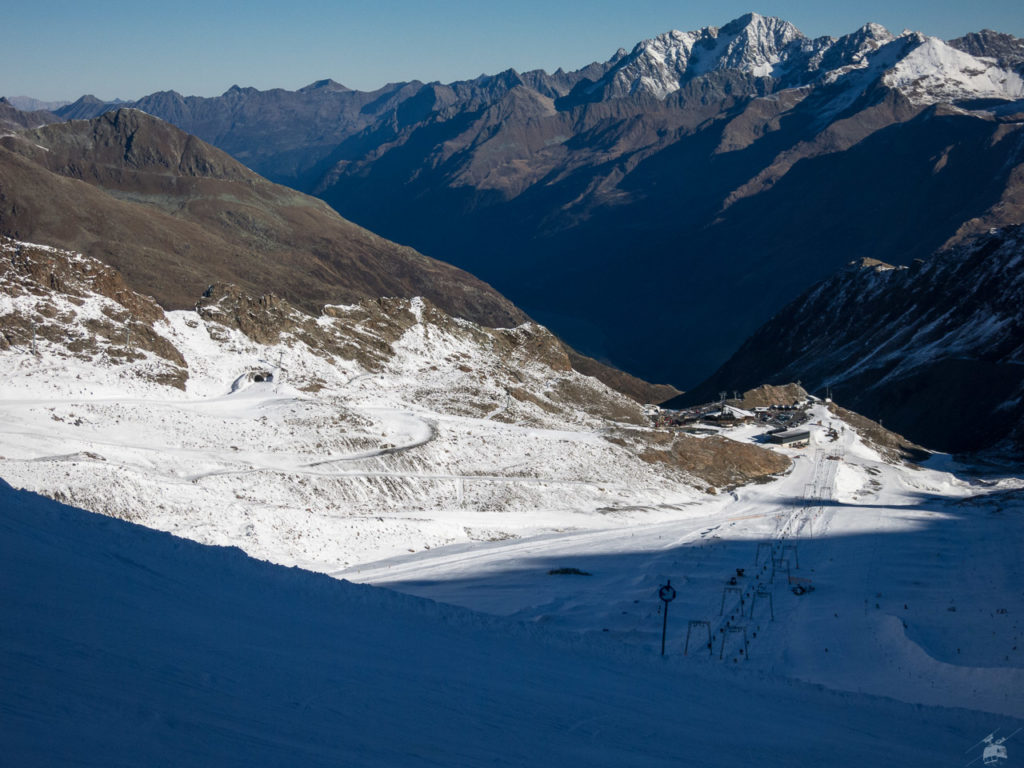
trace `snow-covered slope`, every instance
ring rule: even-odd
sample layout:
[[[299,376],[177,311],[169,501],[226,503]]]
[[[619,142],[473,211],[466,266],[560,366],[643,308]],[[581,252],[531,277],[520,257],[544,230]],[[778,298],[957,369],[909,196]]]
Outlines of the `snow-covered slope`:
[[[217,766],[562,766],[581,762],[597,766],[750,766],[828,765],[832,766],[960,764],[965,750],[992,729],[1017,727],[1010,717],[953,708],[911,705],[867,694],[833,692],[768,674],[750,674],[730,667],[702,668],[676,652],[663,660],[651,652],[633,652],[605,636],[582,642],[545,629],[251,560],[235,550],[210,548],[134,525],[73,509],[0,483],[0,599],[5,627],[0,634],[0,748],[8,765]]]
[[[836,690],[871,693],[927,705],[955,705],[1018,717],[1024,714],[1024,597],[1017,585],[1024,502],[1022,478],[972,481],[964,469],[946,465],[953,473],[891,464],[840,416],[821,403],[813,408],[811,446],[790,451],[796,463],[790,475],[767,486],[752,485],[688,508],[684,514],[657,524],[631,526],[628,531],[587,530],[474,548],[457,547],[349,569],[337,574],[458,605],[658,651],[661,625],[656,589],[670,579],[680,594],[670,607],[669,647],[675,655],[686,649],[686,665],[713,670],[728,664],[821,684]],[[797,584],[815,588],[802,596],[791,592]],[[733,439],[753,434],[750,427],[734,430]]]
[[[1012,101],[1024,98],[1024,80],[1018,73],[1001,67],[992,59],[976,57],[957,49],[937,38],[917,35],[917,45],[883,76],[883,83],[905,94],[914,104],[928,104],[975,99],[998,99]]]
[[[705,438],[645,426],[639,407],[569,368],[561,348],[543,328],[487,329],[451,318],[424,301],[388,300],[332,308],[315,319],[272,297],[251,298],[228,286],[211,286],[192,312],[169,312],[118,288],[117,275],[73,254],[8,242],[0,348],[0,474],[8,483],[107,513],[99,518],[0,484],[0,599],[8,629],[0,635],[0,704],[6,713],[0,748],[19,763],[66,764],[85,752],[102,765],[270,764],[564,764],[570,756],[600,765],[742,765],[851,764],[935,764],[1024,715],[1024,594],[1020,593],[1021,478],[978,480],[956,464],[924,469],[893,462],[873,447],[877,428],[858,433],[844,412],[809,404],[809,447],[764,448],[764,426],[747,422]],[[394,587],[406,596],[270,565],[131,525],[126,520],[344,579]],[[679,591],[665,625],[656,590],[668,581]]]
[[[658,519],[699,498],[714,484],[730,485],[786,469],[788,461],[755,446],[705,445],[731,469],[723,483],[672,458],[673,441],[654,443],[639,405],[572,369],[562,344],[539,325],[490,330],[447,315],[424,300],[385,299],[328,308],[316,319],[273,297],[250,298],[230,286],[212,285],[193,311],[165,312],[152,302],[125,290],[110,268],[75,254],[8,242],[0,298],[0,356],[8,372],[0,385],[0,475],[12,483],[91,509],[211,543],[231,544],[277,562],[327,570],[441,545],[508,538],[583,526],[618,527],[639,519]]]

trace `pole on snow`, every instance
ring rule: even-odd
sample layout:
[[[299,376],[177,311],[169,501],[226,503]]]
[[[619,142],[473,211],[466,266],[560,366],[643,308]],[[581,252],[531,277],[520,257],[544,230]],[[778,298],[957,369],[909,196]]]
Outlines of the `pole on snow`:
[[[664,656],[665,652],[665,646],[667,627],[667,620],[669,604],[676,596],[676,590],[671,586],[671,582],[669,579],[666,584],[660,587],[658,595],[664,604],[663,629],[661,647],[661,655]]]

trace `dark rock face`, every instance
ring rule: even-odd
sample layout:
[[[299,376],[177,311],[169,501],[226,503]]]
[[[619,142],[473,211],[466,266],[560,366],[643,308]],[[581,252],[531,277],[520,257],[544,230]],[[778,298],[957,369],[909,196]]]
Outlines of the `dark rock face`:
[[[1024,74],[1024,41],[1011,35],[986,29],[976,33],[970,33],[962,37],[950,41],[950,45],[974,56],[988,57],[996,60],[1003,67]]]
[[[719,390],[743,389],[761,382],[779,383],[800,380],[806,389],[822,396],[829,388],[836,400],[930,448],[953,452],[980,451],[1009,440],[1017,450],[1024,449],[1024,325],[1024,230],[1018,225],[977,237],[973,241],[898,269],[867,258],[820,284],[781,311],[746,342],[712,377],[684,396],[683,400],[712,399]]]
[[[90,119],[113,109],[117,109],[117,103],[104,101],[91,94],[87,94],[73,102],[53,111],[61,120]]]

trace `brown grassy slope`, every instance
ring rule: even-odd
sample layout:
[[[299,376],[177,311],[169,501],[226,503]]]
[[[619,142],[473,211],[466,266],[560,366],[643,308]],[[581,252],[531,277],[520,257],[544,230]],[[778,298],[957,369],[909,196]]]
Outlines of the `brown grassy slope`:
[[[681,394],[680,390],[669,384],[653,384],[583,355],[566,345],[566,350],[573,368],[581,373],[598,379],[611,388],[643,404],[651,403],[658,404]]]
[[[351,303],[367,297],[423,295],[449,312],[489,326],[511,326],[523,321],[526,315],[488,285],[469,274],[377,236],[345,220],[319,200],[266,181],[219,150],[159,120],[136,110],[118,110],[92,120],[51,125],[0,139],[0,233],[22,240],[74,249],[100,259],[119,270],[133,289],[153,295],[166,309],[192,307],[204,289],[213,282],[230,281],[256,294],[273,292],[316,314],[325,303]]]
[[[716,434],[705,438],[664,430],[637,430],[623,428],[605,433],[605,439],[633,451],[648,463],[664,465],[682,473],[682,477],[696,478],[707,484],[708,489],[730,489],[753,482],[765,482],[789,469],[793,463],[788,457],[769,448],[738,442]]]
[[[878,451],[884,458],[893,463],[904,461],[910,463],[922,462],[932,455],[928,450],[899,434],[886,429],[879,423],[852,411],[846,409],[834,403],[830,403],[828,407],[830,411],[851,426],[868,445]]]

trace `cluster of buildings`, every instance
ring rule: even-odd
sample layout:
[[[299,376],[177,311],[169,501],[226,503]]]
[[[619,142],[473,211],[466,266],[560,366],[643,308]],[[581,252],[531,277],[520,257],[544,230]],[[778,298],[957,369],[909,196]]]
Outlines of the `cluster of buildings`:
[[[710,432],[715,428],[736,426],[741,424],[760,423],[769,428],[767,434],[768,441],[774,444],[796,447],[809,444],[810,430],[800,427],[807,420],[806,403],[797,403],[785,405],[758,406],[751,410],[743,409],[722,401],[678,410],[663,409],[654,405],[645,406],[645,410],[655,428],[677,428],[693,433]]]

